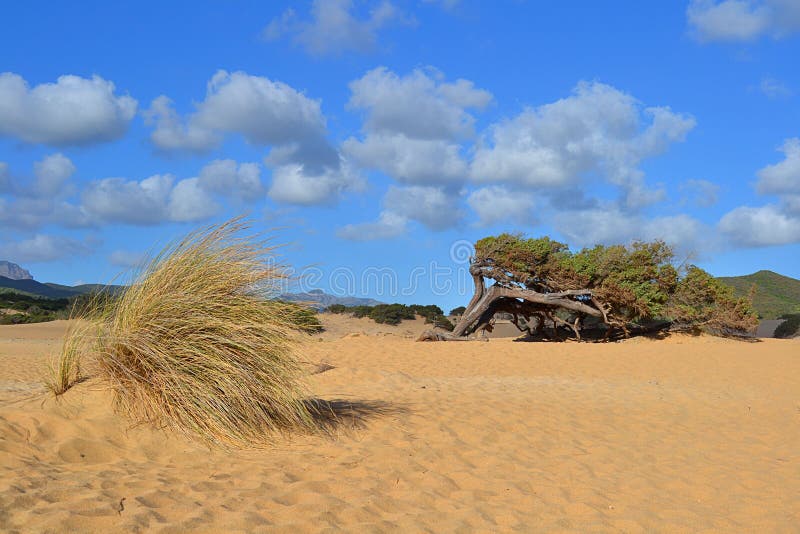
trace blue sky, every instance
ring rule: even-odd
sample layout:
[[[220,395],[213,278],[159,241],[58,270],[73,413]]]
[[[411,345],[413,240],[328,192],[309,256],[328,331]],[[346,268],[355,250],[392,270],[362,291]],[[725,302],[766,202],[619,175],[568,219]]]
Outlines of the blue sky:
[[[574,246],[660,238],[674,244],[679,253],[719,276],[769,269],[800,278],[800,2],[793,0],[695,0],[684,2],[367,1],[319,0],[312,2],[139,2],[135,4],[20,2],[3,7],[4,28],[0,40],[0,257],[26,266],[38,280],[65,283],[108,281],[150,250],[191,229],[248,212],[257,230],[275,229],[286,260],[308,275],[305,285],[389,301],[436,303],[447,308],[465,303],[470,289],[463,276],[465,243],[503,230],[553,236]]]

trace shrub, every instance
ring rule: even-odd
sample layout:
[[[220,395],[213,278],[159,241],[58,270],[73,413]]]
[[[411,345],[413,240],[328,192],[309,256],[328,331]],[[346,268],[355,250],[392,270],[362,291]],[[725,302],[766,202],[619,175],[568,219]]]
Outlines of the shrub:
[[[460,306],[455,308],[450,311],[450,316],[460,316],[464,314],[466,310],[466,307],[462,306]]]
[[[298,345],[296,312],[279,303],[266,303],[255,293],[269,287],[276,289],[284,276],[283,270],[264,260],[272,250],[240,234],[247,228],[239,218],[192,234],[162,251],[121,295],[90,314],[97,328],[89,333],[78,331],[68,338],[75,341],[88,335],[97,345],[97,373],[112,386],[116,408],[137,422],[149,422],[161,427],[170,427],[210,443],[223,445],[256,446],[266,441],[272,432],[295,428],[311,428],[314,420],[304,399],[300,379],[301,368],[295,356]]]
[[[453,331],[454,326],[447,318],[442,315],[438,317],[433,320],[434,327],[440,328],[449,331]]]
[[[774,338],[792,338],[800,332],[800,314],[787,314],[780,317],[782,319],[786,319],[776,329],[774,333]]]
[[[325,310],[326,312],[336,314],[342,314],[348,311],[348,309],[345,305],[341,304],[332,304]]]

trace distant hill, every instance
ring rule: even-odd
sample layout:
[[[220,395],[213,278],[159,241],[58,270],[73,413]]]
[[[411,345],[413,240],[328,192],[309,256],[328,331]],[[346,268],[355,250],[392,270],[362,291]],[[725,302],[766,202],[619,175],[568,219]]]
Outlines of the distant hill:
[[[781,275],[771,271],[763,270],[749,275],[733,277],[719,277],[720,281],[734,288],[737,295],[747,295],[753,285],[756,289],[753,301],[754,307],[763,319],[775,319],[782,315],[792,313],[800,313],[800,280]]]
[[[49,283],[43,283],[30,279],[15,280],[4,276],[0,276],[0,289],[4,289],[31,295],[52,298],[67,298],[107,288],[112,292],[119,291],[123,286],[105,286],[98,284],[87,284],[76,286],[67,286]]]
[[[322,290],[316,289],[308,292],[296,293],[288,293],[280,295],[279,298],[283,300],[295,302],[302,302],[307,304],[314,308],[323,309],[335,304],[341,304],[348,307],[364,305],[371,306],[382,304],[382,302],[369,298],[347,297],[340,297],[328,294]]]

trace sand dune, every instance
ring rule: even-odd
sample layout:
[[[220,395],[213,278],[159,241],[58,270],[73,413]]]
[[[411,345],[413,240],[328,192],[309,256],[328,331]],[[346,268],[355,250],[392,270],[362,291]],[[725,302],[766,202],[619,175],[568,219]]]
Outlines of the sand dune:
[[[0,531],[316,532],[342,530],[360,532],[404,531],[459,532],[492,531],[692,532],[705,531],[796,532],[800,523],[800,340],[777,340],[749,343],[703,337],[674,336],[660,341],[641,339],[609,344],[519,343],[506,339],[469,343],[416,343],[405,337],[408,325],[376,332],[350,326],[359,336],[348,336],[343,322],[309,345],[309,362],[325,360],[335,368],[308,377],[311,391],[341,412],[336,438],[301,436],[279,438],[271,449],[228,453],[208,449],[148,427],[130,427],[112,413],[109,394],[94,380],[79,385],[57,402],[47,398],[37,380],[49,351],[56,349],[66,323],[0,327]]]

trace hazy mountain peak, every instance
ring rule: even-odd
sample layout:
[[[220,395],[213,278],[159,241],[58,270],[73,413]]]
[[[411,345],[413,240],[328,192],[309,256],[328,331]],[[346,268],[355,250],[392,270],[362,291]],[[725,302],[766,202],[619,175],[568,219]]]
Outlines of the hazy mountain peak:
[[[32,280],[33,278],[30,272],[16,264],[8,261],[0,261],[0,275],[13,280]]]

